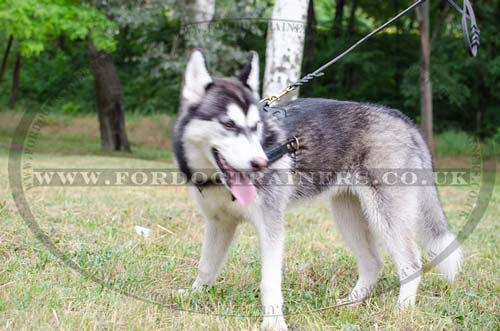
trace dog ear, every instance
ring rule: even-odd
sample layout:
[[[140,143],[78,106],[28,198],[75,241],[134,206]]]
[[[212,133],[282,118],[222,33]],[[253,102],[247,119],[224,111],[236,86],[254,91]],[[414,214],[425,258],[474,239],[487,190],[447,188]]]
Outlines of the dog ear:
[[[260,99],[259,86],[259,57],[257,52],[251,51],[249,55],[247,64],[244,67],[242,71],[239,76],[239,79],[245,84],[250,87],[256,99],[258,100]]]
[[[195,49],[190,56],[186,67],[182,92],[182,96],[188,104],[193,104],[200,103],[206,91],[206,89],[213,81],[207,69],[205,57],[200,49]]]

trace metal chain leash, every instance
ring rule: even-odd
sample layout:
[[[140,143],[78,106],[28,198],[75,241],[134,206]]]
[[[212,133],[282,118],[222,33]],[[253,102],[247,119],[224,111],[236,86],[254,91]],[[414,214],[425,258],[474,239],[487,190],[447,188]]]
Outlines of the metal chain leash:
[[[324,75],[324,70],[337,62],[373,36],[380,32],[407,14],[421,4],[428,0],[417,0],[417,1],[394,17],[371,32],[340,54],[313,72],[306,75],[297,81],[289,85],[283,90],[276,95],[272,95],[259,101],[265,104],[265,106],[269,106],[273,103],[280,101],[282,97],[315,78]],[[450,5],[462,15],[462,28],[467,49],[472,56],[476,57],[480,42],[480,31],[477,24],[473,8],[469,0],[463,0],[463,10],[452,0],[447,0]],[[468,21],[470,21],[470,26],[471,32],[469,35],[469,26]]]

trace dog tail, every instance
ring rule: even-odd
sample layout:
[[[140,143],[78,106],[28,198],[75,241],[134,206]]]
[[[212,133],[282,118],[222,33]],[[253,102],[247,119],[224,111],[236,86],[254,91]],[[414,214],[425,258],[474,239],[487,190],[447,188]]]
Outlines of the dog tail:
[[[422,233],[427,257],[431,267],[436,267],[439,272],[451,282],[455,279],[456,275],[460,272],[462,264],[462,253],[460,243],[453,233],[450,231],[447,219],[443,211],[437,193],[435,189],[435,194],[427,195],[427,201],[424,219],[424,227]]]

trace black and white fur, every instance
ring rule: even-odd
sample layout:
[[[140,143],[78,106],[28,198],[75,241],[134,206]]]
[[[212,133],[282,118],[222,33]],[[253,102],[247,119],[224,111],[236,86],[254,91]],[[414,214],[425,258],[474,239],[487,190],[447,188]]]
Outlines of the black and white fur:
[[[238,223],[247,221],[254,225],[259,235],[262,264],[261,294],[264,317],[262,329],[286,330],[281,289],[284,236],[284,211],[291,202],[318,195],[326,195],[332,206],[333,216],[339,230],[357,260],[359,278],[351,293],[350,300],[366,299],[375,284],[383,264],[377,243],[382,242],[397,267],[401,282],[398,303],[402,306],[414,305],[422,264],[417,242],[422,244],[430,255],[435,256],[451,245],[455,248],[437,263],[437,269],[452,281],[460,269],[462,256],[458,242],[450,231],[435,186],[389,186],[379,185],[327,186],[311,181],[300,181],[302,174],[313,169],[355,172],[362,169],[370,174],[372,169],[433,169],[432,160],[427,146],[415,125],[399,111],[371,104],[321,99],[302,99],[281,103],[279,107],[286,110],[287,116],[278,119],[259,110],[259,66],[257,54],[252,52],[248,63],[239,78],[214,78],[209,74],[202,51],[195,50],[191,55],[185,72],[180,113],[174,132],[175,156],[181,171],[195,184],[203,188],[201,192],[193,185],[192,193],[205,219],[205,234],[197,277],[192,287],[196,289],[214,284],[223,264]],[[252,168],[252,160],[266,158],[265,150],[278,145],[294,135],[300,136],[301,148],[294,161],[288,154],[262,171],[265,176],[273,176],[273,169],[293,171],[294,185],[270,186],[258,186],[256,199],[250,206],[242,207],[231,199],[231,194],[225,186],[199,182],[191,176],[198,171],[210,176],[220,171],[213,154],[214,147],[235,168],[244,173]],[[238,130],[226,127],[227,120],[235,123]]]

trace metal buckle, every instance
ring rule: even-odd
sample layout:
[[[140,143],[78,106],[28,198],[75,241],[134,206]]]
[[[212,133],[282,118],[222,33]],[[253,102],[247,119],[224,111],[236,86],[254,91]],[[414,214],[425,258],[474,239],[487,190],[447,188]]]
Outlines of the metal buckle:
[[[294,138],[296,145],[296,151],[298,152],[300,149],[300,145],[299,140],[297,136],[292,137]]]
[[[293,137],[294,141],[291,142],[286,145],[286,146],[289,152],[290,151],[292,150],[292,148],[296,148],[295,149],[294,153],[295,152],[299,151],[300,147],[299,141],[297,137],[295,136]]]
[[[294,136],[293,138],[294,140],[286,144],[286,147],[291,157],[294,159],[296,158],[296,155],[300,148],[300,145],[298,137]]]

